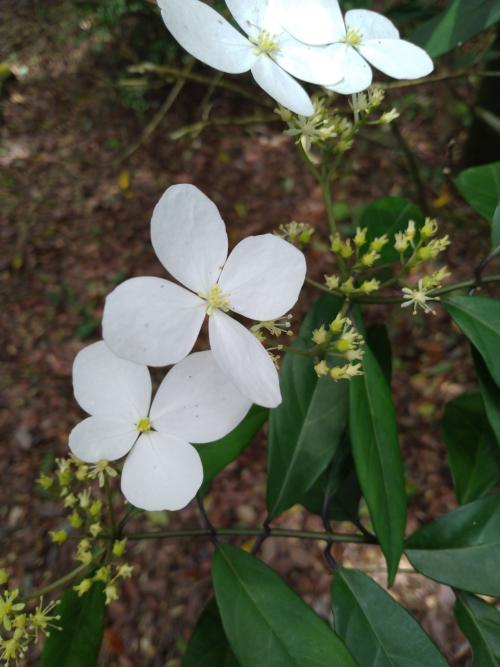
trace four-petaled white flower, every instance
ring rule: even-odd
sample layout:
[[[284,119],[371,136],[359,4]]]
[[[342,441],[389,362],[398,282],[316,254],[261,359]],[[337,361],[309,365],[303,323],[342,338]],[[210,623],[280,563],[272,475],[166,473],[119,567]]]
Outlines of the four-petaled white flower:
[[[281,401],[278,373],[270,356],[257,338],[227,312],[232,311],[247,318],[260,321],[273,321],[289,311],[296,302],[305,278],[306,267],[304,255],[291,244],[276,236],[269,234],[248,237],[239,242],[228,257],[228,239],[224,223],[215,204],[193,185],[174,185],[166,191],[154,210],[151,226],[152,243],[157,256],[170,274],[189,289],[156,277],[133,278],[121,284],[107,297],[103,317],[103,337],[112,351],[119,356],[134,362],[150,366],[163,366],[178,362],[190,352],[197,338],[206,314],[209,314],[209,335],[211,348],[216,362],[241,392],[256,404],[275,408]]]
[[[244,36],[210,6],[198,0],[158,0],[164,22],[171,33],[184,49],[201,61],[226,73],[242,73],[250,70],[257,84],[283,106],[298,114],[310,116],[314,111],[310,98],[302,87],[293,77],[307,82],[325,85],[338,83],[342,76],[337,54],[320,47],[309,46],[297,40],[282,28],[273,15],[274,0],[226,0],[226,4],[236,21],[249,37]]]
[[[216,364],[210,351],[194,353],[172,368],[161,384],[153,401],[151,378],[147,368],[116,357],[102,340],[82,350],[75,359],[73,369],[74,394],[79,404],[90,415],[72,430],[69,440],[70,449],[82,461],[93,463],[103,460],[114,461],[128,454],[122,472],[121,485],[124,496],[135,506],[150,511],[181,509],[194,497],[201,484],[203,476],[202,464],[198,453],[191,443],[206,443],[221,438],[232,430],[243,418],[251,405],[250,401],[242,396]]]
[[[273,0],[275,14],[281,25],[298,40],[310,45],[329,45],[326,50],[337,57],[342,69],[343,79],[339,82],[332,82],[327,88],[342,94],[352,94],[360,92],[369,87],[372,81],[372,72],[370,64],[387,75],[397,79],[414,79],[426,76],[433,70],[433,62],[426,52],[417,46],[400,38],[398,30],[390,20],[375,12],[361,9],[348,11],[343,19],[337,0]]]

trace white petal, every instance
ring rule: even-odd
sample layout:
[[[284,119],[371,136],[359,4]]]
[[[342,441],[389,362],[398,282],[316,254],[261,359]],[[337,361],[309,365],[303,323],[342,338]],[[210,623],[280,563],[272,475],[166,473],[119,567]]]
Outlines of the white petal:
[[[257,338],[238,322],[220,311],[214,311],[209,320],[209,332],[211,348],[216,361],[221,368],[229,377],[243,395],[256,404],[271,408],[275,407],[281,403],[281,397],[278,373],[271,358]]]
[[[81,407],[89,414],[102,417],[123,419],[131,423],[148,414],[151,400],[151,378],[147,368],[118,357],[112,352],[104,342],[100,341],[85,348],[78,353],[73,364],[73,382],[75,398]]]
[[[426,76],[433,70],[433,61],[423,49],[404,40],[386,39],[374,39],[362,43],[359,47],[360,54],[375,67],[387,75],[397,79],[414,79]]]
[[[190,352],[198,335],[205,316],[205,306],[202,300],[187,290],[168,281],[154,277],[141,277],[127,280],[110,293],[106,300],[103,316],[103,338],[114,353],[129,360],[151,366],[163,366],[178,362]]]
[[[171,369],[159,387],[151,408],[150,416],[154,429],[159,432],[179,437],[193,443],[208,443],[223,437],[232,431],[242,420],[251,406],[251,401],[242,395],[216,363],[211,350],[192,354]]]
[[[356,50],[349,45],[339,43],[331,45],[328,49],[337,54],[342,60],[343,73],[344,77],[340,83],[327,87],[335,92],[346,95],[360,92],[366,89],[371,85],[373,77],[372,70],[368,64],[359,54]]]
[[[280,39],[280,50],[274,57],[276,61],[285,71],[302,80],[312,83],[324,85],[334,84],[340,81],[342,77],[341,63],[336,53],[325,47],[306,46],[289,36],[285,36]]]
[[[226,3],[232,15],[243,30],[250,35],[257,35],[264,26],[266,14],[269,12],[268,0],[226,0]]]
[[[346,34],[343,18],[337,0],[291,0],[273,0],[273,10],[282,27],[297,39],[307,44],[316,45],[327,44],[341,40]]]
[[[271,234],[246,237],[239,243],[230,254],[219,281],[221,289],[228,293],[232,310],[249,318],[262,321],[275,319],[287,313],[296,302],[305,279],[306,265],[303,253],[286,241]]]
[[[399,31],[391,21],[379,13],[370,10],[358,9],[348,11],[345,16],[345,22],[347,29],[354,29],[361,32],[363,40],[384,38],[389,39],[399,39]]]
[[[205,3],[195,0],[158,0],[164,22],[173,36],[183,48],[196,58],[214,68],[227,73],[240,73],[248,71],[254,62],[256,57],[252,44],[232,26],[217,12]]]
[[[264,90],[275,100],[284,107],[297,114],[305,116],[309,116],[313,114],[314,110],[312,103],[308,95],[301,85],[275,63],[267,55],[260,55],[251,70],[255,80],[258,84]]]
[[[182,184],[170,187],[164,194],[156,206],[152,216],[151,229],[152,244],[159,259],[172,276],[195,292],[207,292],[216,282],[227,257],[228,247],[228,239],[224,223],[215,204],[194,185]]]
[[[195,448],[187,442],[175,437],[153,432],[143,433],[127,458],[122,471],[121,486],[123,494],[132,505],[148,511],[175,510],[183,508],[193,499],[201,485],[203,477],[203,470],[201,460]]]
[[[133,423],[120,420],[92,416],[82,421],[71,431],[69,438],[69,448],[77,458],[88,463],[95,463],[101,460],[113,461],[122,457],[130,451],[139,434]]]

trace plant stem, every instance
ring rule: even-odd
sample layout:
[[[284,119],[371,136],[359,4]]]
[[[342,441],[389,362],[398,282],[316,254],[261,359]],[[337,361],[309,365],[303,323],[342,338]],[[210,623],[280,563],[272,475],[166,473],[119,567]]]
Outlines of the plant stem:
[[[104,480],[104,484],[107,502],[109,514],[111,529],[113,537],[115,538],[117,534],[117,525],[115,512],[114,507],[113,499],[113,495],[111,487],[108,476],[106,475]]]
[[[63,586],[74,579],[85,573],[85,572],[93,567],[95,561],[104,554],[105,550],[101,548],[95,555],[90,563],[80,565],[69,572],[60,578],[22,598],[26,601],[44,596],[53,591]]]
[[[455,291],[473,288],[484,285],[498,283],[500,282],[500,275],[496,274],[490,276],[482,277],[479,286],[476,278],[462,281],[448,285],[444,287],[430,291],[429,296],[433,297],[445,295]],[[399,304],[407,300],[400,296],[368,296],[357,294],[350,294],[349,299],[353,302],[367,304]],[[330,290],[323,285],[307,277],[306,282],[320,290],[338,296],[344,296],[339,292],[334,290]]]
[[[215,528],[217,536],[254,537],[260,537],[266,534],[266,537],[285,538],[292,538],[316,540],[322,540],[328,542],[334,542],[364,544],[374,544],[375,542],[362,535],[319,532],[294,530],[290,529],[271,529],[267,532],[260,528],[244,528],[240,529],[232,528]],[[195,538],[209,538],[213,535],[211,529],[185,529],[185,530],[150,532],[128,534],[127,539],[132,540],[161,539]],[[106,540],[106,535],[101,537]]]

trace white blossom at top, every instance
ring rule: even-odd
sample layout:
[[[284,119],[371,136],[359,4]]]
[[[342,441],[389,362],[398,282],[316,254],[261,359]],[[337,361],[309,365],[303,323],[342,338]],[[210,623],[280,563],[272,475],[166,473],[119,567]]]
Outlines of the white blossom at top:
[[[371,65],[390,77],[398,79],[414,79],[426,76],[433,70],[433,62],[426,52],[417,46],[400,38],[399,31],[389,19],[373,11],[361,9],[348,11],[343,19],[337,0],[272,0],[275,14],[281,25],[298,40],[311,45],[329,45],[326,50],[338,59],[342,69],[343,79],[339,82],[333,82],[325,87],[342,94],[354,94],[366,89],[372,82],[372,72]]]
[[[113,461],[127,455],[122,472],[121,483],[123,494],[134,506],[151,511],[182,509],[194,496],[200,487],[203,477],[202,464],[198,453],[191,443],[206,443],[219,439],[234,429],[243,418],[251,405],[250,401],[242,396],[216,364],[210,351],[194,353],[172,368],[161,384],[153,401],[151,380],[148,368],[116,357],[102,340],[82,350],[75,359],[73,367],[73,381],[75,397],[81,407],[91,415],[76,426],[70,434],[69,448],[81,460],[92,464],[102,460]]]
[[[337,54],[320,47],[312,47],[298,41],[282,28],[273,15],[274,0],[226,0],[227,5],[235,20],[248,36],[244,36],[210,6],[198,0],[158,0],[164,22],[171,33],[184,49],[201,61],[225,73],[242,73],[250,70],[257,84],[283,106],[298,114],[308,116],[314,112],[310,98],[302,87],[293,77],[312,83],[325,85],[338,83],[342,76]]]
[[[256,404],[275,408],[281,401],[278,373],[270,356],[257,338],[227,312],[232,311],[247,318],[260,321],[275,320],[289,311],[296,302],[305,278],[306,266],[304,254],[282,238],[269,234],[248,237],[238,243],[228,257],[228,239],[224,223],[215,204],[193,185],[171,186],[164,194],[154,210],[151,226],[152,243],[157,256],[170,274],[187,288],[156,277],[133,278],[122,283],[107,297],[103,317],[103,337],[113,352],[123,358],[149,366],[162,366],[177,362],[189,353],[197,338],[206,314],[209,314],[209,339],[215,360],[241,392]]]

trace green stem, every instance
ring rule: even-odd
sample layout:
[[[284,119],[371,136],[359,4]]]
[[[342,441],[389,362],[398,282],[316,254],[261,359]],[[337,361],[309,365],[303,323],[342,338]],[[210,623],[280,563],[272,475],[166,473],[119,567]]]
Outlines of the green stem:
[[[292,538],[316,540],[322,540],[328,542],[354,543],[357,544],[372,544],[375,542],[362,535],[352,534],[328,533],[324,532],[304,531],[288,529],[271,529],[265,533],[268,537],[285,538]],[[127,539],[132,540],[188,538],[210,538],[213,533],[210,529],[185,529],[185,530],[150,532],[128,534]],[[265,532],[260,528],[244,528],[240,529],[230,528],[226,529],[222,528],[215,528],[216,536],[253,537],[261,537]]]
[[[83,564],[72,570],[60,578],[22,598],[26,601],[44,596],[53,591],[63,586],[86,572],[93,567],[95,562],[104,554],[105,550],[101,548],[94,556],[91,563]]]
[[[106,474],[105,479],[105,485],[104,483],[109,514],[111,529],[113,537],[116,537],[117,531],[117,525],[115,512],[114,507],[113,498],[113,494],[109,480],[108,476]]]
[[[445,295],[455,291],[478,287],[482,285],[500,283],[500,274],[483,277],[479,283],[476,279],[471,279],[451,284],[441,288],[430,291],[429,296],[433,297]],[[400,296],[368,296],[357,294],[352,294],[348,296],[352,302],[368,304],[398,304],[403,303],[406,299]],[[338,296],[346,296],[339,292],[334,290],[330,290],[323,285],[307,277],[306,282],[320,290]]]

